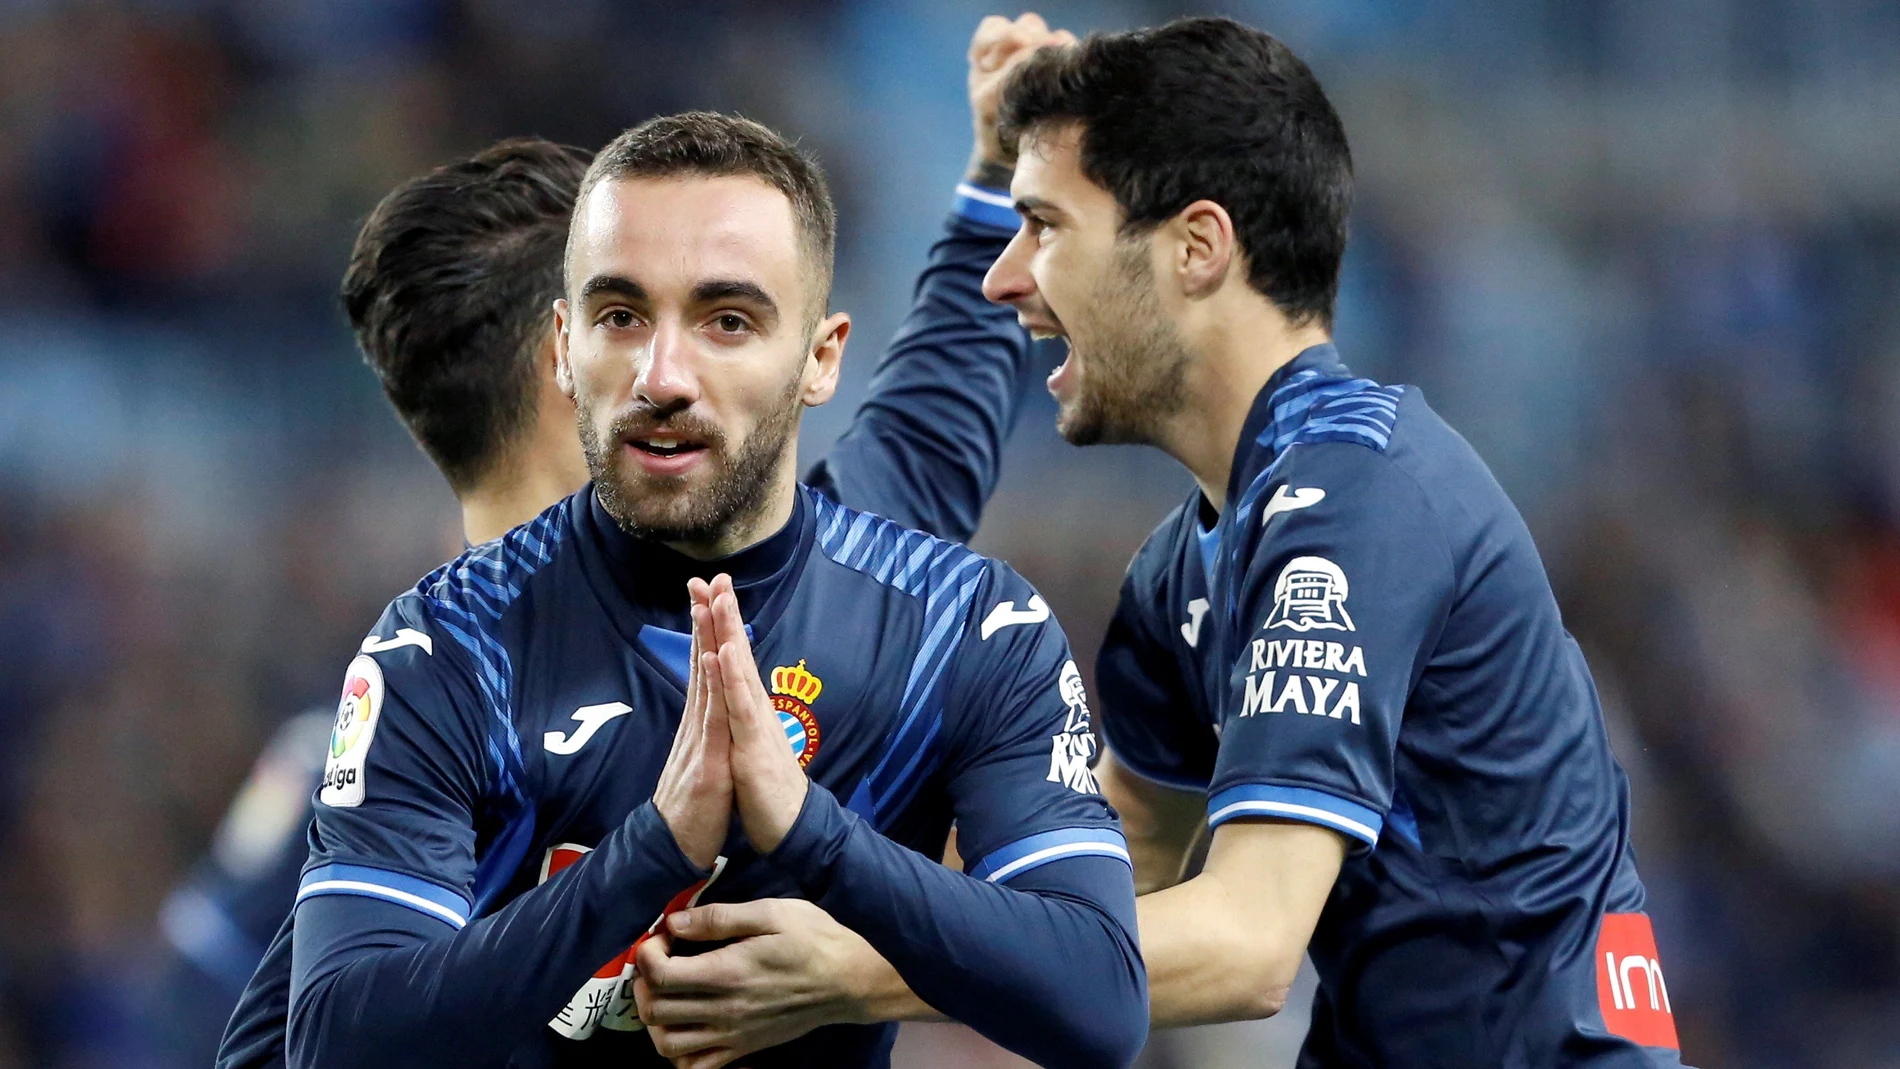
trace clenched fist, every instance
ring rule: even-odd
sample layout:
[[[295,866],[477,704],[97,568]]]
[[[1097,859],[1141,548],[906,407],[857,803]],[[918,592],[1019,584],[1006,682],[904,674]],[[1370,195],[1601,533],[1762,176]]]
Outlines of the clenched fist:
[[[1013,20],[997,15],[985,17],[974,32],[968,55],[969,64],[968,85],[975,142],[971,163],[972,173],[991,170],[1009,171],[1015,164],[1014,146],[1002,146],[997,135],[997,115],[1003,83],[1012,71],[1041,47],[1074,45],[1076,37],[1067,30],[1051,30],[1041,16],[1028,12]]]

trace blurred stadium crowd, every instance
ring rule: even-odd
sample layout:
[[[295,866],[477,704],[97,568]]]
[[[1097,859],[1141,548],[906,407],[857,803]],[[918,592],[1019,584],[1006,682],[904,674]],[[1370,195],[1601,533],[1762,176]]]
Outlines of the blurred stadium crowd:
[[[452,500],[394,422],[352,348],[332,294],[358,219],[398,179],[503,135],[533,133],[591,146],[650,113],[690,107],[737,109],[796,135],[827,164],[842,218],[837,304],[859,318],[844,397],[806,422],[808,450],[837,433],[899,308],[968,148],[961,53],[982,4],[855,0],[673,4],[572,0],[3,0],[0,24],[0,726],[11,768],[0,790],[0,1066],[170,1066],[199,1039],[165,1001],[160,903],[197,857],[264,742],[293,713],[332,706],[340,669],[384,602],[458,547]],[[1312,63],[1346,118],[1361,183],[1339,317],[1341,351],[1357,371],[1418,385],[1487,459],[1530,520],[1598,679],[1636,795],[1637,839],[1687,1058],[1728,1067],[1900,1066],[1900,61],[1900,7],[1881,0],[1368,0],[1228,0],[1203,4],[1276,32]],[[1158,453],[1067,449],[1032,405],[978,545],[1015,562],[1053,601],[1088,666],[1128,555],[1188,484]],[[1303,1021],[1158,1038],[1150,1067],[1288,1064]],[[1160,21],[1183,4],[1130,2],[1047,4],[1049,21],[1081,31]],[[241,866],[278,811],[265,800],[217,838],[220,861]],[[914,1066],[951,1041],[938,1029],[905,1040]]]

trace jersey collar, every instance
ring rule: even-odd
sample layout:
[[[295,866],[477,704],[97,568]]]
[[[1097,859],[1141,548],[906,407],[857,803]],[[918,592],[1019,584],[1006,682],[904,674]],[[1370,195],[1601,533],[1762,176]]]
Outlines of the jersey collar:
[[[1226,494],[1228,508],[1232,507],[1257,473],[1273,462],[1275,456],[1272,444],[1279,432],[1305,418],[1308,407],[1300,402],[1309,382],[1349,377],[1350,373],[1341,361],[1336,347],[1331,343],[1322,343],[1305,349],[1272,374],[1256,396],[1235,447]]]
[[[688,557],[661,544],[625,534],[600,504],[589,483],[578,525],[597,552],[591,554],[590,581],[621,634],[632,644],[641,648],[640,634],[649,627],[683,634],[690,629],[686,583],[689,577],[708,579],[723,572],[730,574],[756,649],[784,609],[813,539],[813,509],[802,486],[796,494],[792,516],[780,530],[759,543],[725,557],[703,561]]]

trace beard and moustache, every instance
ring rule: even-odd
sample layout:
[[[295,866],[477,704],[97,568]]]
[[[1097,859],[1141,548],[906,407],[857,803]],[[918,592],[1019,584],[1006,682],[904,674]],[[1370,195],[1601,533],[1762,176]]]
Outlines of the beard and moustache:
[[[1165,424],[1188,407],[1186,373],[1191,355],[1171,322],[1167,321],[1156,295],[1149,241],[1119,241],[1108,269],[1098,280],[1091,295],[1094,324],[1087,340],[1086,362],[1079,365],[1079,388],[1072,408],[1058,413],[1058,432],[1073,445],[1157,443]],[[1073,330],[1070,359],[1075,360]]]
[[[793,376],[776,405],[734,451],[721,428],[681,409],[666,413],[649,406],[617,416],[602,440],[583,413],[579,422],[580,438],[599,502],[622,530],[633,537],[668,543],[716,546],[734,526],[754,519],[767,507],[783,454],[796,433],[799,421],[801,377]],[[704,444],[710,466],[708,485],[695,489],[685,476],[655,477],[625,470],[630,462],[621,446],[628,438],[663,429],[672,431]]]

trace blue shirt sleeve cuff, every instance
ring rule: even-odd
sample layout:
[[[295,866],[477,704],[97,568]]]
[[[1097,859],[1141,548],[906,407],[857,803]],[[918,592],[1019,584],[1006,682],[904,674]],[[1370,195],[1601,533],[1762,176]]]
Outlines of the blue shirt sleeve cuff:
[[[1208,822],[1211,829],[1233,819],[1251,817],[1298,820],[1330,828],[1369,847],[1376,845],[1383,825],[1383,817],[1373,809],[1322,790],[1267,784],[1240,784],[1215,793],[1208,801]]]
[[[1052,862],[1078,856],[1098,856],[1114,858],[1132,866],[1124,836],[1110,827],[1058,829],[1026,837],[991,852],[967,871],[970,876],[994,883],[999,883]]]
[[[406,874],[368,866],[340,863],[330,863],[313,868],[303,875],[296,898],[297,903],[318,895],[341,894],[376,898],[400,904],[445,922],[458,930],[468,923],[471,905],[465,897],[431,882]]]
[[[837,861],[842,841],[849,832],[851,820],[858,819],[844,809],[826,789],[814,781],[809,784],[799,815],[783,840],[767,858],[773,865],[788,873],[814,898],[821,897],[830,884],[832,865]]]
[[[1018,229],[1020,222],[1008,192],[960,182],[956,188],[956,197],[953,211],[958,217],[987,226],[1013,231]]]

